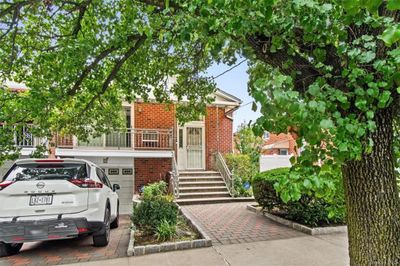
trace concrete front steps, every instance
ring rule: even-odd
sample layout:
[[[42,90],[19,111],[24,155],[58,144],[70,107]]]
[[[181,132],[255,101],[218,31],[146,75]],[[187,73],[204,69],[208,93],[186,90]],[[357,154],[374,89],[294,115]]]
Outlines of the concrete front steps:
[[[237,198],[231,197],[228,189],[220,173],[215,171],[186,171],[180,172],[179,179],[179,197],[176,201],[179,205],[200,204],[221,203],[226,202],[249,201],[254,201],[254,198]]]

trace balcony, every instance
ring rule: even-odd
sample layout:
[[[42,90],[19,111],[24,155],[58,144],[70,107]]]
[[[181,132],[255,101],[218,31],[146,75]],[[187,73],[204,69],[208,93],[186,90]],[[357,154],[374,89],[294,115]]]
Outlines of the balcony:
[[[113,132],[108,134],[104,134],[98,137],[91,137],[86,141],[82,141],[72,136],[56,136],[57,148],[75,148],[73,149],[86,148],[93,149],[97,148],[104,149],[124,149],[147,150],[173,150],[173,129],[128,129],[124,132]]]

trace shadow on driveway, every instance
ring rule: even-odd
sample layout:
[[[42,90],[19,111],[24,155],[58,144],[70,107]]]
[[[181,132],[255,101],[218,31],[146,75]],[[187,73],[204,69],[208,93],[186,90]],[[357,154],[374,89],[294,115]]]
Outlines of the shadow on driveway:
[[[30,266],[37,265],[49,265],[64,264],[99,260],[103,260],[122,257],[126,256],[127,249],[129,241],[129,224],[130,226],[129,216],[120,216],[120,227],[112,230],[110,242],[107,247],[94,247],[91,235],[74,239],[28,243],[24,244],[22,250],[16,255],[4,258],[0,258],[0,265],[26,265]]]

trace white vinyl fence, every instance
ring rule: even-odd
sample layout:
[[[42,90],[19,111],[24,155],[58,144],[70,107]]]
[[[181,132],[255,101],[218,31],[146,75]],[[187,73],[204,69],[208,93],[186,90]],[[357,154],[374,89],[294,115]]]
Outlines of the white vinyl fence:
[[[260,157],[260,172],[261,172],[273,169],[285,167],[291,167],[290,159],[293,155],[263,155],[261,156]]]

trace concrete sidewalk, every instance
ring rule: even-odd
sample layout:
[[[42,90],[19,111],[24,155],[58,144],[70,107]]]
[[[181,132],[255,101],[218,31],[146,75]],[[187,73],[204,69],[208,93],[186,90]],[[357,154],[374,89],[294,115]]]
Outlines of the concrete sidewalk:
[[[164,265],[173,266],[204,265],[208,266],[219,265],[241,265],[245,266],[258,265],[264,265],[285,266],[289,265],[304,266],[316,265],[321,266],[325,265],[340,266],[349,265],[347,242],[346,234],[332,234],[323,236],[311,236],[305,235],[301,237],[286,239],[273,240],[229,245],[221,245],[208,248],[171,252],[148,255],[137,257],[121,258],[112,260],[100,261],[96,261],[78,264],[70,264],[75,266],[79,265],[90,266],[106,265],[113,266],[126,266],[130,265],[151,266]]]

